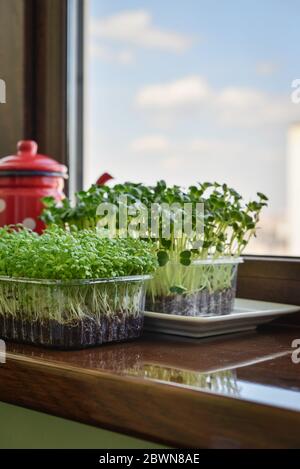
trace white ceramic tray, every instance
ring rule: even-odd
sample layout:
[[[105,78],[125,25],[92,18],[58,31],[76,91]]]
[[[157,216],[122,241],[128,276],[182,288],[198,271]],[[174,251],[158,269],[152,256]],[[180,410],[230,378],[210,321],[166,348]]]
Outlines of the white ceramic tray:
[[[300,307],[296,306],[244,299],[236,299],[234,309],[232,313],[224,316],[192,317],[150,312],[145,312],[145,330],[175,335],[198,338],[237,332],[255,329],[259,325],[267,323],[279,316],[293,313],[299,311]]]

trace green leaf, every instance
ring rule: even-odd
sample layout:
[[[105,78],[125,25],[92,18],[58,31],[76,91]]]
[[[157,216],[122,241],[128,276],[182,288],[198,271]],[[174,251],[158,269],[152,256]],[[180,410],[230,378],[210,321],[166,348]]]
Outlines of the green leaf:
[[[185,250],[180,253],[180,258],[183,259],[190,259],[191,257],[191,251],[189,250]]]
[[[172,242],[171,240],[165,239],[164,238],[161,240],[161,244],[164,248],[169,249],[171,248]]]
[[[157,257],[159,266],[162,267],[167,264],[167,263],[169,260],[169,256],[167,252],[162,250],[160,250],[159,252],[158,250]]]
[[[191,263],[191,259],[186,257],[180,257],[180,263],[185,266],[189,266]]]
[[[56,205],[56,200],[51,196],[46,196],[48,197],[43,197],[41,200],[45,207],[48,208],[54,208]]]
[[[184,287],[179,285],[175,285],[175,286],[170,287],[170,292],[173,293],[178,294],[182,294],[188,290]]]
[[[264,194],[260,192],[257,192],[257,195],[261,200],[268,201],[268,197]]]

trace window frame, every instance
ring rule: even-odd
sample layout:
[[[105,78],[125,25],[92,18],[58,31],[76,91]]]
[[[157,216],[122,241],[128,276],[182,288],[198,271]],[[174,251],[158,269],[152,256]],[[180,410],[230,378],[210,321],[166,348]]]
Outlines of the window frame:
[[[244,263],[239,266],[237,288],[237,296],[243,298],[280,303],[291,304],[300,306],[300,257],[260,256],[252,256],[248,255],[244,257]],[[286,325],[300,328],[300,313],[294,313],[294,314],[280,318],[274,323],[284,326]]]
[[[30,0],[26,3],[25,0],[12,0],[0,3],[0,48],[1,78],[6,82],[6,103],[0,105],[0,119],[1,123],[0,134],[0,155],[3,156],[11,153],[15,150],[17,141],[26,135],[30,136],[34,133],[32,127],[33,121],[32,114],[33,88],[29,86],[32,80],[31,57],[32,31],[32,1]]]
[[[53,0],[49,1],[25,0],[26,5],[27,25],[29,29],[24,34],[28,38],[26,46],[26,67],[28,71],[28,80],[26,87],[31,94],[30,116],[31,120],[31,133],[25,136],[35,139],[38,143],[40,151],[53,157],[62,163],[68,164],[67,121],[68,123],[66,91],[67,87],[67,65],[66,61],[67,53],[67,0]]]
[[[80,190],[82,186],[82,167],[83,133],[79,131],[83,112],[83,76],[82,72],[83,48],[83,28],[79,20],[84,11],[84,0],[8,0],[1,3],[0,35],[1,43],[1,68],[5,71],[4,78],[7,84],[7,102],[0,110],[0,118],[3,114],[3,135],[1,135],[0,151],[2,155],[10,154],[15,150],[17,141],[24,139],[32,139],[38,142],[40,152],[51,156],[61,163],[72,167],[71,174],[66,184],[66,192]],[[76,55],[70,62],[68,53],[71,37],[76,38]],[[72,71],[78,72],[72,81],[73,90],[71,95],[69,84]],[[70,119],[71,112],[74,117]],[[70,20],[74,17],[75,21]]]
[[[68,150],[69,172],[69,193],[73,194],[83,188],[83,180],[84,162],[83,158],[85,135],[85,105],[84,94],[85,80],[85,42],[84,40],[87,3],[82,0],[67,0],[67,10],[68,34],[67,32],[68,47],[66,60],[67,64],[68,84],[66,92],[67,98],[68,126]]]

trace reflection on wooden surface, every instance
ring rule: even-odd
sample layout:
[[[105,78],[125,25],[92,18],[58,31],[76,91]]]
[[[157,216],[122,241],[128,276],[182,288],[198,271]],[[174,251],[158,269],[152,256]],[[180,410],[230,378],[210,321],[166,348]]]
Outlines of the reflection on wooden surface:
[[[297,336],[297,329],[269,327],[258,331],[201,339],[194,339],[156,334],[144,334],[141,339],[133,342],[108,345],[80,351],[57,351],[11,343],[7,343],[7,363],[0,366],[0,400],[48,412],[52,414],[179,447],[300,447],[299,427],[300,423],[300,379],[299,366],[291,362],[291,343]]]

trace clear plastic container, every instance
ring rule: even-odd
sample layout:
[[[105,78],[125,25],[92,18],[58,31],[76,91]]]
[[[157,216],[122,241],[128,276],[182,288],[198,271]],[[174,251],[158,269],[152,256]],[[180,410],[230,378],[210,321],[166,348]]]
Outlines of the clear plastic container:
[[[209,316],[229,314],[233,309],[236,293],[236,289],[238,265],[243,262],[242,258],[220,258],[215,260],[211,259],[195,261],[188,266],[184,266],[178,262],[172,261],[168,262],[165,267],[160,267],[153,278],[149,283],[146,299],[146,310],[149,311],[170,314],[189,316]]]
[[[151,276],[140,276],[120,277],[108,279],[82,280],[74,280],[66,281],[0,277],[0,338],[21,342],[65,349],[75,349],[98,345],[109,342],[122,341],[139,337],[142,331],[145,299],[145,282]]]

